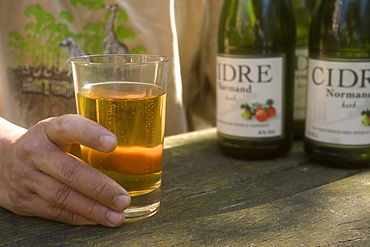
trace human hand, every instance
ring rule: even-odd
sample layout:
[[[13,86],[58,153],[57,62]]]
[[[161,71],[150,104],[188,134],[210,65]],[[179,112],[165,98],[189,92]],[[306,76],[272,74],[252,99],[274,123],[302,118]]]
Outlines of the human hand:
[[[130,197],[127,191],[114,181],[94,168],[68,153],[73,143],[82,144],[103,152],[110,152],[117,146],[116,136],[98,124],[79,115],[71,114],[44,120],[32,127],[27,131],[0,118],[0,206],[12,211],[17,214],[25,216],[37,216],[76,225],[97,224],[113,227],[121,225],[124,221],[125,216],[123,210],[130,205]]]

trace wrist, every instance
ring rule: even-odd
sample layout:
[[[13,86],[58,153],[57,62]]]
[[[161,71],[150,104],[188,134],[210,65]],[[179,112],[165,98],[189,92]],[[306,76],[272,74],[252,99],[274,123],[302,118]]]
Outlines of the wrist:
[[[12,123],[1,117],[0,118],[0,161],[2,160],[3,154],[11,144],[15,142],[21,136],[27,132],[27,129],[23,128]],[[1,166],[1,161],[0,164]]]

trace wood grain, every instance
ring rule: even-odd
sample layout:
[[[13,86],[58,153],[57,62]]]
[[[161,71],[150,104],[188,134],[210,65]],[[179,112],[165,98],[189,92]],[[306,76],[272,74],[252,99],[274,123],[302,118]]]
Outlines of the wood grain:
[[[162,201],[160,212],[152,218],[142,221],[123,225],[113,229],[101,226],[73,226],[37,218],[21,217],[0,208],[0,246],[179,246],[345,246],[352,245],[367,246],[370,242],[369,238],[370,234],[370,171],[366,170],[337,169],[313,163],[305,156],[302,141],[296,141],[288,157],[265,161],[247,161],[228,158],[220,153],[217,146],[215,129],[184,134],[166,138],[163,172]]]

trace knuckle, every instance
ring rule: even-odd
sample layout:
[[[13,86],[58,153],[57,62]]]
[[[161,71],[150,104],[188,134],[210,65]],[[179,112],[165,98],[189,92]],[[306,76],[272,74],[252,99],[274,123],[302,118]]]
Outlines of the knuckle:
[[[14,153],[14,157],[19,159],[20,157],[24,161],[25,159],[30,160],[37,154],[45,153],[45,143],[48,143],[49,140],[47,135],[45,132],[46,126],[47,126],[45,121],[42,121],[29,128],[28,132],[19,138],[14,144],[12,148],[12,152]]]
[[[48,121],[52,120],[50,119],[46,119],[42,120],[38,122],[29,129],[44,129],[47,125]]]
[[[13,189],[9,191],[8,196],[9,209],[16,214],[25,216],[29,216],[30,214],[28,213],[29,209],[29,203],[32,202],[32,197],[35,195],[32,193],[23,191],[21,190]]]
[[[95,198],[100,199],[107,195],[107,191],[109,191],[108,186],[109,188],[109,184],[104,178],[100,178],[95,184],[94,182],[94,187],[92,191],[92,196]]]
[[[85,209],[85,215],[88,216],[93,216],[96,208],[97,206],[97,202],[95,202],[93,203],[88,205]]]
[[[91,128],[91,126],[89,125],[85,125],[87,126],[83,126],[80,130],[80,133],[82,137],[87,137],[91,136],[91,135],[96,133],[96,130]]]
[[[31,142],[29,142],[28,145],[22,145],[21,148],[17,149],[16,152],[18,155],[18,157],[31,157],[31,155],[35,152],[34,145],[35,147],[35,143]]]
[[[25,165],[23,166],[35,164],[34,163],[34,160],[35,154],[39,154],[40,155],[43,151],[44,150],[40,150],[40,143],[39,143],[35,141],[31,141],[27,142],[27,145],[20,145],[16,151],[16,155],[17,159]],[[14,170],[18,172],[17,173],[16,175],[21,175],[25,173],[24,171],[20,171],[16,169]],[[17,166],[18,168],[21,166]]]
[[[55,118],[53,118],[53,125],[52,125],[56,133],[64,133],[68,130],[68,126],[70,126],[72,120],[72,115],[63,115],[63,116]]]
[[[76,127],[78,127],[78,134],[83,138],[91,140],[92,138],[95,142],[95,138],[102,132],[103,127],[95,122],[88,119],[84,119],[84,121],[80,121],[80,125]]]
[[[69,212],[66,217],[68,221],[69,222],[71,223],[69,224],[76,225],[80,225],[81,216],[78,215],[71,212]]]
[[[66,218],[63,212],[67,212],[61,208],[57,207],[54,206],[49,204],[47,209],[47,213],[48,217],[55,220],[62,221]]]
[[[8,163],[2,171],[2,175],[0,179],[5,177],[7,178],[0,181],[0,187],[4,188],[3,190],[3,194],[6,199],[4,203],[9,206],[11,210],[17,214],[22,214],[27,208],[27,204],[32,200],[32,196],[35,194],[29,190],[30,185],[32,176],[32,169],[22,163],[23,162],[15,161],[10,166]]]
[[[23,181],[29,177],[29,170],[24,166],[20,164],[16,164],[18,165],[13,165],[10,172],[8,174],[10,177],[9,181]]]
[[[56,207],[54,206],[49,204],[49,206],[47,209],[47,218],[49,218],[58,221],[67,223],[73,225],[82,225],[85,221],[86,223],[86,219],[85,217],[68,210],[62,209],[64,208]]]
[[[60,169],[59,170],[59,175],[65,183],[69,184],[75,177],[79,175],[78,172],[79,165],[80,165],[78,160],[74,159],[70,159],[72,158],[68,156],[64,159],[66,160],[61,160],[60,164],[59,165]]]
[[[54,191],[52,200],[54,204],[60,207],[65,207],[68,202],[68,199],[72,189],[66,186],[59,186],[55,189],[51,191]]]
[[[30,127],[29,131],[33,131],[32,132],[37,134],[38,135],[44,135],[45,133],[45,132],[50,125],[50,121],[54,121],[55,118],[48,118],[50,119],[45,119],[38,122],[34,125],[31,127]]]
[[[9,192],[8,197],[9,197],[8,199],[10,203],[10,205],[12,205],[14,210],[15,210],[23,208],[24,204],[25,197],[24,197],[23,193],[19,193],[19,191],[18,191],[13,190]]]
[[[19,160],[24,163],[29,163],[29,162],[35,154],[35,153],[39,154],[39,153],[43,152],[40,141],[39,142],[36,138],[34,139],[29,139],[25,142],[22,142],[16,143],[12,151],[14,151],[14,160]]]

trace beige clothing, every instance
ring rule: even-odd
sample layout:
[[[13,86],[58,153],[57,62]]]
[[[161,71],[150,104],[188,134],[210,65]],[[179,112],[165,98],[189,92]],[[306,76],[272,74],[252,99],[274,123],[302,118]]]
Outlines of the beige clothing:
[[[170,60],[167,106],[166,135],[185,132],[193,129],[193,117],[196,115],[213,125],[215,121],[215,69],[217,24],[222,0],[106,0],[104,4],[117,5],[118,9],[114,13],[104,8],[99,1],[55,0],[16,0],[0,0],[0,115],[12,122],[27,128],[47,117],[76,112],[72,79],[69,63],[70,57],[82,54],[101,54],[105,52],[104,39],[115,37],[112,41],[117,42],[117,47],[125,45],[129,53],[147,53],[167,56]],[[74,42],[61,46],[67,37],[72,37]]]

